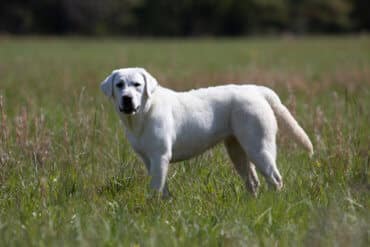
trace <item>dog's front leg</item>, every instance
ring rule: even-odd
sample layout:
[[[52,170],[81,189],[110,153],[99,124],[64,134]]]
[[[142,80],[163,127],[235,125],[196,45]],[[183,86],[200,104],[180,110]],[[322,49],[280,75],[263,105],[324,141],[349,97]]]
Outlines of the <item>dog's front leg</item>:
[[[143,154],[139,154],[139,156],[140,156],[142,160],[145,165],[146,168],[149,175],[151,175],[151,173],[150,166],[151,168],[150,162],[151,164],[150,159],[149,159],[145,156]],[[162,191],[162,195],[164,198],[168,198],[171,197],[171,194],[168,188],[168,185],[166,181],[165,183]]]
[[[155,191],[161,193],[163,197],[167,197],[169,196],[169,192],[166,185],[166,178],[168,170],[169,164],[169,159],[167,155],[161,155],[163,156],[153,157],[150,162],[150,171],[149,171],[151,178],[150,188]]]

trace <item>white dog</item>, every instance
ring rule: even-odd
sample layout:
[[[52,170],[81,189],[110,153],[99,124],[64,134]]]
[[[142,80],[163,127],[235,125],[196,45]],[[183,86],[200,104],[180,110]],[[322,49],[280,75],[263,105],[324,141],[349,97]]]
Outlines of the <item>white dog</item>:
[[[151,188],[168,197],[169,193],[166,183],[166,179],[169,163],[188,159],[202,153],[216,144],[223,141],[234,166],[246,184],[248,190],[256,195],[259,183],[255,168],[266,178],[267,182],[279,190],[283,185],[282,179],[276,165],[276,148],[277,118],[279,125],[292,134],[296,141],[308,150],[311,156],[313,152],[313,147],[309,138],[277,96],[271,89],[262,86],[250,85],[229,85],[213,87],[185,92],[176,92],[158,85],[157,80],[150,75],[144,68],[126,68],[113,71],[101,84],[101,89],[113,102],[115,108],[123,123],[127,138],[135,151],[141,158],[145,164],[151,177]]]

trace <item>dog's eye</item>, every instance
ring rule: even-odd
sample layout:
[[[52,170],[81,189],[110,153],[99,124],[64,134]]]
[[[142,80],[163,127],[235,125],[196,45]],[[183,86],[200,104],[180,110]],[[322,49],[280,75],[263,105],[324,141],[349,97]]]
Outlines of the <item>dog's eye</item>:
[[[135,86],[133,87],[138,87],[142,84],[136,82],[132,84]]]
[[[121,88],[123,87],[123,82],[120,82],[116,84],[116,87]]]

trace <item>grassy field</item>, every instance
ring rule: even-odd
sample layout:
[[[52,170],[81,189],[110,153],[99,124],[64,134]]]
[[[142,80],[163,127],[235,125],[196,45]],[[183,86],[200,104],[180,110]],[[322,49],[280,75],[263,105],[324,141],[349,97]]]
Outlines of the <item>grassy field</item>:
[[[0,37],[0,246],[76,246],[255,246],[370,246],[370,173],[369,169],[370,137],[370,36],[355,37],[320,37],[299,39],[173,40],[68,39]],[[164,85],[180,90],[226,83],[253,83],[267,85],[273,88],[296,117],[312,139],[316,152],[312,160],[286,136],[279,135],[278,165],[283,176],[285,187],[281,193],[268,190],[264,180],[258,198],[254,198],[246,192],[241,181],[234,171],[222,145],[194,159],[172,165],[168,177],[173,199],[161,201],[149,197],[147,176],[143,164],[136,158],[124,137],[122,129],[112,107],[99,89],[100,82],[116,67],[144,66]]]

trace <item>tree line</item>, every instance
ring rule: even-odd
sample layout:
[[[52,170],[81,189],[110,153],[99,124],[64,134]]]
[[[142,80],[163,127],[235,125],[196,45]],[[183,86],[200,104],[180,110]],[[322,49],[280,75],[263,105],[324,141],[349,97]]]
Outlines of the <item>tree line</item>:
[[[23,34],[56,34],[105,35],[158,36],[213,36],[217,35],[230,36],[255,34],[294,33],[337,33],[370,31],[370,0],[364,0],[6,0],[0,2],[0,33]]]

